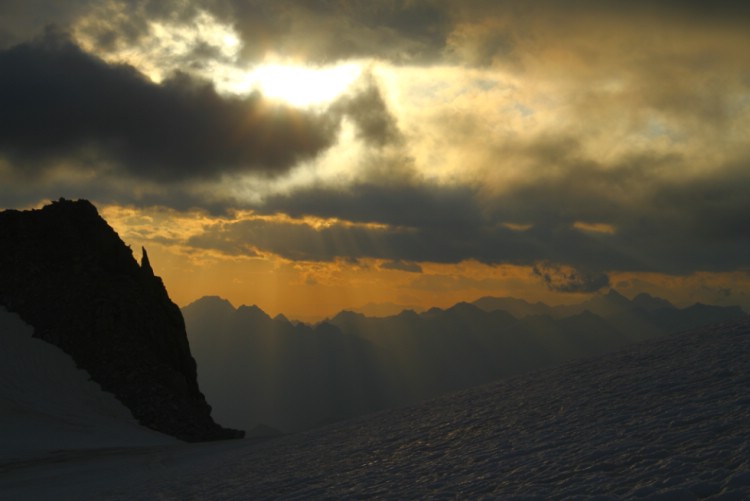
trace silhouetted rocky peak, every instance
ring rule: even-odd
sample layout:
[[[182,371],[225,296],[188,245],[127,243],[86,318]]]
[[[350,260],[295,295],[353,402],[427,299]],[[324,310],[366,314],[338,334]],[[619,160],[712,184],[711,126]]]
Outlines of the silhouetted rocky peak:
[[[627,298],[614,289],[610,289],[606,294],[596,294],[585,302],[579,304],[554,307],[554,316],[561,318],[577,314],[582,312],[588,310],[597,315],[605,317],[622,314],[637,308]]]
[[[363,320],[367,318],[364,314],[348,310],[343,310],[336,315],[331,319],[331,323],[337,324],[343,322],[353,322]]]
[[[229,315],[235,313],[235,308],[230,301],[227,300],[218,296],[204,296],[184,307],[182,312],[193,312],[202,316],[209,315]]]
[[[243,305],[237,308],[236,315],[240,317],[250,319],[248,320],[255,321],[270,322],[272,321],[271,317],[262,310],[262,309],[255,305],[248,306]]]
[[[482,312],[482,310],[476,306],[470,303],[466,302],[460,302],[449,308],[446,312],[453,314],[460,315],[480,315]]]
[[[397,315],[394,317],[403,320],[415,320],[419,319],[419,315],[415,310],[411,309],[406,309],[402,311]]]
[[[485,311],[494,311],[503,310],[518,318],[522,318],[532,315],[540,315],[549,314],[551,310],[549,306],[540,302],[530,303],[522,299],[518,299],[510,297],[495,297],[485,296],[473,302],[476,306]]]
[[[446,311],[441,308],[437,307],[432,307],[419,315],[425,318],[432,318],[437,317],[441,315]]]
[[[273,321],[287,324],[291,324],[291,323],[288,318],[284,315],[280,313],[273,317]]]
[[[237,437],[240,433],[217,426],[210,417],[210,409],[198,387],[195,362],[190,351],[181,312],[168,296],[161,279],[154,274],[144,248],[140,267],[130,250],[87,200],[71,201],[62,199],[38,210],[0,212],[0,305],[19,314],[24,321],[34,327],[36,336],[60,347],[105,390],[112,393],[129,408],[138,421],[149,428],[190,441]]]

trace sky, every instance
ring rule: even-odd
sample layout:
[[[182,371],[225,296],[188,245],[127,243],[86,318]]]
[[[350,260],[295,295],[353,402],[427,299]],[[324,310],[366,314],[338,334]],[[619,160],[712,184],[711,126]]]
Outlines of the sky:
[[[750,37],[750,3],[737,1],[491,0],[349,0],[163,0],[3,0],[0,13],[0,208],[32,208],[61,197],[90,199],[139,258],[142,245],[179,306],[211,294],[299,319],[319,318],[370,303],[391,303],[418,308],[445,306],[491,294],[570,304],[611,286],[629,296],[646,291],[684,306],[697,301],[750,307]]]

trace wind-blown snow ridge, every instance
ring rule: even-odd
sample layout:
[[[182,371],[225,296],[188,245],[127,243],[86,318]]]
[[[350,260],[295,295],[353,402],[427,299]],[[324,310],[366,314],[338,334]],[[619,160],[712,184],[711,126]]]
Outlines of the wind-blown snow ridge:
[[[29,466],[0,474],[0,489],[16,495],[57,493],[65,496],[106,494],[112,498],[219,499],[413,498],[466,499],[578,499],[596,495],[601,499],[750,499],[750,320],[745,319],[634,346],[618,353],[520,376],[403,409],[387,411],[317,430],[259,443],[249,441],[185,446],[178,460],[164,451],[144,453],[137,463],[132,456],[109,459],[112,481],[105,492],[82,480],[89,472],[106,470],[100,458],[66,463],[68,476],[51,476],[51,466]],[[142,468],[122,468],[136,463],[162,468],[145,475]],[[37,478],[53,479],[55,484],[34,482]]]

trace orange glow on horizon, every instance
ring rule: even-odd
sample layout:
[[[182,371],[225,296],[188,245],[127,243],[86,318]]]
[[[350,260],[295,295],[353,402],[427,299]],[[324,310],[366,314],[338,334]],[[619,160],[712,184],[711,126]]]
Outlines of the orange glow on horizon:
[[[532,266],[503,264],[491,265],[470,260],[457,263],[416,263],[422,272],[394,269],[381,259],[314,261],[290,260],[266,251],[232,255],[213,249],[204,249],[186,245],[187,238],[199,234],[207,226],[251,219],[307,225],[319,230],[332,225],[356,225],[361,224],[333,219],[311,218],[292,218],[286,215],[258,215],[251,212],[239,212],[230,217],[215,217],[197,212],[186,214],[164,209],[145,210],[108,206],[101,210],[102,215],[133,250],[135,259],[140,260],[140,247],[145,246],[156,274],[162,277],[172,300],[182,307],[206,295],[221,296],[236,305],[256,305],[272,316],[282,313],[289,318],[311,322],[332,316],[344,309],[358,309],[368,304],[393,304],[422,309],[433,307],[447,308],[461,301],[473,301],[483,296],[510,296],[534,302],[542,301],[551,305],[580,302],[590,295],[557,292],[549,289],[532,271]],[[645,292],[668,299],[681,307],[699,301],[715,304],[738,304],[737,296],[728,296],[728,287],[738,291],[750,289],[750,273],[696,273],[686,276],[673,276],[655,273],[609,273],[611,286],[629,297]],[[607,228],[597,228],[599,232],[608,233]],[[750,299],[740,306],[748,308]]]

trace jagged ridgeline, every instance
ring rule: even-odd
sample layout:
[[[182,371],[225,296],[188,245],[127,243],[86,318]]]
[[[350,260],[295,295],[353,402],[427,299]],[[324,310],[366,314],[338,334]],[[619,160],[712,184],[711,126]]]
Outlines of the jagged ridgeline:
[[[62,199],[38,210],[0,212],[0,304],[20,315],[25,322],[34,327],[36,336],[61,348],[105,390],[115,395],[142,425],[187,441],[197,441],[242,437],[244,432],[221,427],[212,420],[210,407],[198,387],[195,361],[191,355],[181,311],[170,299],[160,278],[155,276],[144,250],[142,265],[138,265],[131,251],[87,200],[71,201]]]

